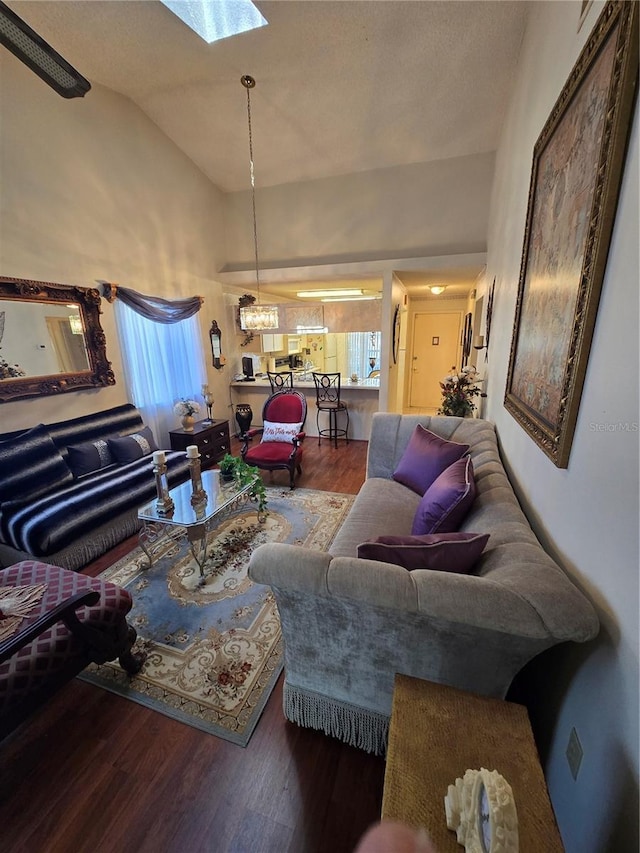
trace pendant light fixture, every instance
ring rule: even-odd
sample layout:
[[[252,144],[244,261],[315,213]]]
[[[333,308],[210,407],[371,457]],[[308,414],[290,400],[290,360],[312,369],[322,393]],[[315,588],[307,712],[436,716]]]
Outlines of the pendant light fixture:
[[[260,304],[260,281],[256,216],[254,163],[253,156],[250,91],[256,85],[254,78],[248,75],[243,75],[240,80],[247,93],[247,109],[249,142],[250,174],[252,198],[253,228],[257,300],[255,304],[240,308],[240,323],[242,330],[257,332],[273,330],[279,328],[278,306],[265,306]]]

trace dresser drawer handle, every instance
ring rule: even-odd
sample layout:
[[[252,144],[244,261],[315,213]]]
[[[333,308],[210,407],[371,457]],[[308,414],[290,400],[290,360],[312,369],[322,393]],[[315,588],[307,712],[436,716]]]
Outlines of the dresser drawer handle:
[[[201,443],[202,443],[203,446],[209,444],[209,439],[203,439]]]

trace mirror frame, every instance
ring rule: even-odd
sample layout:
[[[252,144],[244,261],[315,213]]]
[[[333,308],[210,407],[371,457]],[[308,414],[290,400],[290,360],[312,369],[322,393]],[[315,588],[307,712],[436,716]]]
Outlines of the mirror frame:
[[[78,304],[84,328],[84,336],[90,368],[85,371],[6,379],[0,380],[0,402],[7,402],[22,398],[50,395],[90,388],[115,385],[115,377],[106,355],[106,339],[99,320],[101,299],[98,289],[0,276],[0,300],[40,303],[71,303]]]

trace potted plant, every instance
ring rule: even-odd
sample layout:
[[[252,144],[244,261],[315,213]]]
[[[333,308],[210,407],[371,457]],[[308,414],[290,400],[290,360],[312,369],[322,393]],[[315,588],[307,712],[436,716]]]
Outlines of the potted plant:
[[[259,520],[264,521],[267,514],[267,500],[266,489],[257,467],[248,465],[241,457],[236,457],[227,453],[218,463],[222,479],[228,482],[234,480],[238,486],[243,486],[253,482],[253,486],[250,492],[251,497],[256,500]]]
[[[478,372],[472,367],[464,367],[458,374],[454,365],[451,374],[445,376],[439,384],[442,390],[442,404],[438,411],[438,415],[443,415],[463,417],[470,417],[476,408],[474,398],[482,393],[477,383]]]

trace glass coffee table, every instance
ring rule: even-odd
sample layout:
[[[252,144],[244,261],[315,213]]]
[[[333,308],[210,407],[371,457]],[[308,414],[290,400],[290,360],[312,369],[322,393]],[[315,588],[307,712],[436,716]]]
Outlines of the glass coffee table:
[[[186,541],[200,571],[200,584],[204,583],[207,558],[207,540],[210,533],[224,520],[239,510],[253,499],[251,493],[255,480],[240,486],[234,481],[224,483],[218,470],[209,470],[201,473],[202,487],[206,495],[206,501],[192,503],[192,485],[190,480],[169,491],[175,507],[170,514],[162,514],[157,511],[155,498],[138,510],[138,517],[143,523],[139,536],[139,544],[149,561],[147,568],[151,567],[158,552],[167,540]],[[264,521],[264,515],[258,514],[259,521]]]

